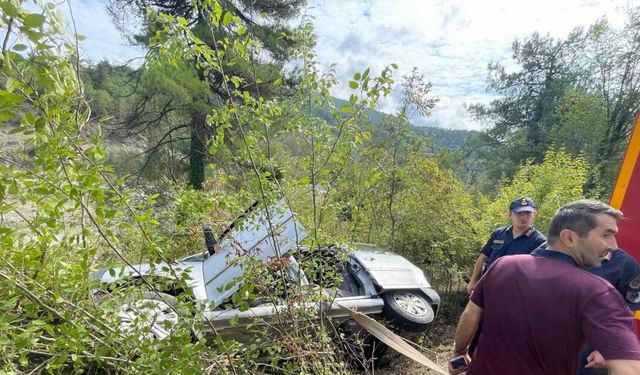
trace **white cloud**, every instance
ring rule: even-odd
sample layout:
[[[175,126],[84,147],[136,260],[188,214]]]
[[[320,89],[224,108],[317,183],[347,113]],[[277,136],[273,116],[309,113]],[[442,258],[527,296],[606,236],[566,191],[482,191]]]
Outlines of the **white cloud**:
[[[336,73],[343,85],[334,89],[334,95],[348,98],[349,90],[346,83],[353,74],[370,66],[373,72],[380,71],[385,64],[396,63],[401,67],[396,74],[397,81],[415,66],[433,83],[433,92],[440,100],[429,119],[413,119],[416,124],[427,124],[450,128],[480,129],[482,125],[471,121],[463,107],[464,103],[488,102],[495,96],[485,91],[487,64],[494,60],[510,66],[511,43],[517,38],[523,38],[536,31],[563,39],[576,25],[588,26],[604,15],[615,25],[623,25],[625,17],[624,6],[638,5],[638,1],[614,0],[572,0],[568,1],[544,0],[526,3],[513,1],[482,1],[472,0],[432,2],[415,0],[375,1],[316,0],[310,2],[310,14],[314,16],[318,42],[316,49],[322,66],[327,67],[333,62],[337,62]],[[381,103],[382,111],[393,112],[397,106],[392,98]]]
[[[78,1],[71,1],[72,10],[76,28],[78,33],[87,37],[80,45],[80,52],[82,57],[96,62],[102,60],[108,60],[119,63],[124,63],[130,60],[139,58],[144,56],[145,52],[141,48],[132,46],[127,42],[116,28],[110,16],[107,11],[106,4],[98,0],[82,0]],[[63,3],[59,10],[68,17],[69,15],[68,7]]]
[[[466,115],[463,104],[478,102],[487,103],[493,96],[485,91],[486,84],[487,64],[494,60],[510,66],[510,46],[514,39],[526,37],[535,31],[563,39],[576,25],[588,26],[604,15],[615,25],[623,25],[625,18],[624,7],[640,5],[640,0],[540,0],[533,2],[502,0],[457,0],[453,1],[397,0],[310,0],[308,14],[314,17],[315,30],[318,35],[317,53],[321,66],[327,71],[331,63],[336,63],[336,73],[342,85],[334,89],[333,94],[346,99],[350,93],[346,84],[355,72],[370,67],[372,74],[380,72],[384,66],[395,62],[400,68],[395,77],[397,82],[415,66],[433,83],[433,92],[440,100],[429,119],[413,118],[416,124],[427,124],[450,128],[479,129],[481,124],[473,123]],[[143,50],[129,46],[116,29],[106,10],[105,0],[71,0],[77,31],[88,38],[80,44],[82,56],[93,61],[107,59],[117,62],[123,62],[145,55]],[[387,112],[396,111],[398,93],[381,103],[380,109]],[[60,11],[68,15],[66,3],[61,3]]]

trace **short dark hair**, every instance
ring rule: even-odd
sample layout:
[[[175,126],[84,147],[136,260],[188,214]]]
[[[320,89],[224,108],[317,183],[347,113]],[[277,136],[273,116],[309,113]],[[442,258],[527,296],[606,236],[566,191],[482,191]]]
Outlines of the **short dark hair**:
[[[590,231],[598,225],[597,220],[597,215],[602,214],[608,215],[619,221],[623,216],[622,212],[600,201],[584,199],[569,203],[561,207],[556,213],[550,224],[548,235],[548,240],[552,242],[556,241],[559,237],[562,230],[569,229],[577,233],[581,237],[586,237]]]

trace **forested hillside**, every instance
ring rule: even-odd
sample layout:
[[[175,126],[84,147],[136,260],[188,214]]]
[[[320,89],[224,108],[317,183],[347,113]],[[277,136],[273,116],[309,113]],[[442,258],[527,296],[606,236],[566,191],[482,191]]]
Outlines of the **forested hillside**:
[[[12,147],[0,147],[0,373],[124,373],[239,374],[272,373],[298,374],[375,373],[370,360],[371,342],[347,341],[343,331],[297,305],[326,300],[326,295],[311,287],[290,286],[284,258],[262,263],[246,256],[240,261],[242,290],[222,306],[246,311],[252,302],[277,299],[288,307],[275,316],[292,324],[274,333],[269,319],[256,317],[250,341],[202,338],[204,306],[195,303],[186,277],[174,274],[176,282],[160,290],[172,297],[171,315],[179,321],[165,340],[149,340],[146,332],[120,330],[122,318],[117,309],[135,302],[135,296],[157,290],[143,276],[126,288],[101,288],[90,273],[105,267],[147,263],[170,275],[178,258],[206,252],[201,225],[208,222],[217,236],[253,202],[284,202],[309,233],[297,251],[320,281],[340,278],[338,271],[315,258],[314,251],[327,244],[374,243],[403,255],[423,269],[444,299],[442,317],[454,314],[446,298],[462,290],[480,247],[494,228],[505,224],[509,201],[518,196],[531,196],[539,207],[536,227],[544,232],[557,207],[584,196],[606,198],[640,101],[638,63],[640,12],[631,8],[626,28],[617,31],[602,20],[588,29],[576,29],[566,41],[535,34],[512,44],[517,69],[508,71],[498,63],[489,63],[489,88],[499,96],[492,104],[471,106],[471,114],[491,125],[483,132],[419,128],[410,124],[410,114],[428,115],[438,103],[429,80],[415,69],[410,76],[398,77],[394,62],[378,72],[364,66],[345,84],[352,91],[348,101],[330,96],[338,78],[318,67],[313,24],[304,17],[300,26],[286,26],[303,11],[303,1],[111,1],[114,15],[136,15],[145,21],[131,38],[147,48],[148,54],[140,67],[117,66],[107,62],[88,65],[78,59],[77,43],[82,39],[61,22],[54,3],[35,9],[13,0],[0,0],[0,24],[6,33],[0,61],[0,128]],[[401,100],[395,114],[377,112],[379,99],[390,96],[396,86]],[[282,68],[293,59],[301,65],[295,72]],[[269,225],[274,239],[281,233]]]

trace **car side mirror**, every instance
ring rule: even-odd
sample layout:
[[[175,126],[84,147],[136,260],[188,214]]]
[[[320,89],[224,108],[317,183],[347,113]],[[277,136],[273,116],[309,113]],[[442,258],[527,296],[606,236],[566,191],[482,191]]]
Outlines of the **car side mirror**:
[[[210,225],[208,224],[203,224],[203,230],[205,241],[205,243],[209,256],[211,256],[215,254],[217,249],[217,242],[214,235]]]

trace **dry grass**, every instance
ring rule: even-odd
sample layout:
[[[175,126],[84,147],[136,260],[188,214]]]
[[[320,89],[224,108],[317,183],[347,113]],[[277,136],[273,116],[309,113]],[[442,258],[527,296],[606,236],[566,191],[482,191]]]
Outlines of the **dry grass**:
[[[424,354],[442,368],[446,369],[451,355],[451,349],[453,345],[455,330],[455,325],[440,319],[434,326],[427,336],[426,342],[422,345],[424,349],[418,349]],[[377,369],[374,374],[379,375],[415,375],[438,374],[434,371],[430,370],[422,365],[395,353],[394,354],[388,353],[394,358],[388,367]]]
[[[453,346],[456,326],[459,316],[464,308],[468,301],[468,296],[462,287],[462,290],[448,293],[446,292],[440,293],[442,300],[442,308],[430,331],[424,336],[415,341],[423,348],[418,348],[422,353],[441,367],[446,370]],[[374,374],[378,375],[412,375],[435,374],[437,373],[407,358],[395,353],[387,353],[392,356],[392,361],[388,367],[377,369]]]

